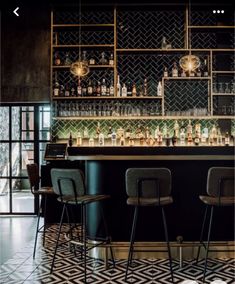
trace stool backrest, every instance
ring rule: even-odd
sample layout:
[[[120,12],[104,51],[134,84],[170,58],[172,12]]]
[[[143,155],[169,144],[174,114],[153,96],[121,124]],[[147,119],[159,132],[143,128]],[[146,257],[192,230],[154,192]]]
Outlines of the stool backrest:
[[[82,171],[78,169],[64,169],[52,168],[51,171],[51,177],[53,189],[56,194],[62,196],[71,196],[75,197],[84,195],[85,191],[84,176]]]
[[[35,163],[31,163],[33,164],[27,164],[27,171],[30,185],[31,189],[31,191],[33,190],[37,190],[39,187],[40,180],[39,173],[39,169],[37,164]]]
[[[129,197],[134,197],[155,198],[169,196],[171,193],[171,173],[169,169],[165,168],[129,168],[126,172],[126,192]]]
[[[212,167],[208,170],[207,183],[207,194],[210,196],[218,197],[223,196],[229,197],[230,196],[235,196],[234,181],[234,173],[235,168],[233,167]]]

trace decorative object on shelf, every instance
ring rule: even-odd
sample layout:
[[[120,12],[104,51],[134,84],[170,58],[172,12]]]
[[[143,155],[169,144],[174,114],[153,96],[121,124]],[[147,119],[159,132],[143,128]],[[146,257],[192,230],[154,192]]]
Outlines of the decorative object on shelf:
[[[90,70],[89,69],[88,61],[82,59],[81,56],[81,0],[79,0],[79,57],[77,61],[71,64],[70,71],[74,76],[82,77],[87,76]]]
[[[194,71],[198,68],[200,67],[200,60],[198,56],[194,55],[191,54],[191,32],[189,28],[188,38],[189,46],[189,54],[185,56],[184,56],[179,60],[179,64],[182,69],[186,72],[189,72],[189,74]],[[189,19],[190,21],[191,8],[190,10],[191,6],[190,0],[189,1],[189,6],[188,4],[189,9],[188,10],[189,15]],[[190,22],[189,25],[191,24]]]

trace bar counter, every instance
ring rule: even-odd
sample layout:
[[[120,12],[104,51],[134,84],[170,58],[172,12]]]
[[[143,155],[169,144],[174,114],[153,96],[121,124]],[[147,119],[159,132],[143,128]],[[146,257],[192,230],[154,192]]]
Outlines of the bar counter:
[[[42,178],[44,173],[49,173],[48,169],[54,167],[77,167],[78,163],[85,170],[87,189],[89,194],[95,194],[102,193],[108,194],[112,197],[105,205],[105,211],[109,227],[113,241],[120,242],[124,242],[129,241],[131,225],[133,216],[133,208],[125,203],[127,198],[125,187],[125,171],[131,167],[166,167],[171,170],[172,178],[172,195],[175,202],[166,208],[166,214],[169,232],[170,241],[176,241],[177,236],[183,236],[183,241],[198,241],[204,212],[204,207],[202,203],[199,199],[199,195],[206,194],[206,185],[208,169],[213,166],[234,166],[234,149],[232,146],[214,147],[210,146],[206,147],[202,146],[182,147],[176,147],[68,147],[68,159],[64,161],[53,161],[46,166],[42,172]],[[140,219],[137,230],[136,241],[164,241],[164,236],[162,222],[159,214],[156,214],[156,208],[144,208],[143,214],[140,214]],[[212,241],[229,241],[234,239],[234,216],[232,208],[223,208],[217,216],[219,208],[215,211],[215,219],[214,226],[212,230]],[[97,234],[99,234],[98,230],[102,231],[99,205],[92,204],[89,209],[88,216],[88,231],[91,238]]]

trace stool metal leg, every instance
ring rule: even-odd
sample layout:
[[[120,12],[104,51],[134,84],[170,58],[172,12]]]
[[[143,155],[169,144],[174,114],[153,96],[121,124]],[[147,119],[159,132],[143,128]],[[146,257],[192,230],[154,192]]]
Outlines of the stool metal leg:
[[[210,217],[208,232],[208,236],[207,240],[206,249],[205,262],[204,267],[203,280],[202,280],[204,284],[205,278],[207,267],[208,254],[209,250],[210,239],[211,231],[213,216],[214,206],[211,206]]]
[[[196,259],[196,263],[198,263],[198,261],[200,253],[201,246],[203,241],[203,237],[204,233],[205,225],[207,217],[208,209],[208,205],[207,205],[205,210],[202,226],[200,236],[200,241],[199,245]]]
[[[41,203],[41,198],[40,201],[40,202],[38,210],[37,219],[36,232],[34,245],[33,258],[35,258],[36,248],[37,244],[37,240],[39,231],[40,215]],[[40,198],[40,196],[38,197]]]
[[[163,223],[164,227],[165,237],[167,244],[168,253],[170,268],[172,283],[174,283],[173,274],[172,263],[171,252],[169,242],[168,233],[166,220],[165,215],[164,208],[162,207],[161,206],[162,212]]]
[[[83,204],[82,206],[83,208],[83,224],[84,228],[83,237],[83,244],[84,248],[83,246],[84,258],[84,283],[87,283],[86,279],[87,277],[86,260],[87,261],[86,257],[87,252],[86,237],[86,205]]]
[[[45,195],[44,198],[44,219],[43,234],[43,247],[45,244],[45,238],[46,228],[47,222],[46,218],[47,214],[47,195]]]
[[[50,273],[52,273],[53,272],[54,264],[55,259],[58,246],[59,242],[59,238],[60,238],[61,231],[63,220],[65,210],[66,204],[64,204],[63,207],[60,221],[59,228],[57,236],[57,239],[55,248],[52,262],[51,267]]]
[[[138,206],[135,206],[134,216],[133,221],[131,234],[130,243],[129,251],[128,255],[128,259],[126,269],[125,277],[125,281],[127,281],[129,266],[130,266],[132,262],[133,254],[134,248],[133,250],[135,236],[137,220],[138,216],[138,208],[139,210]]]

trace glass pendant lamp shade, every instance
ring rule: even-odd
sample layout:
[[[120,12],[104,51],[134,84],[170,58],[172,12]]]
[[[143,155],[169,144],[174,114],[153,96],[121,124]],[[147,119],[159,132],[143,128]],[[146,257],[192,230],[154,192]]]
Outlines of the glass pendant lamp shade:
[[[89,67],[88,62],[87,60],[81,58],[81,25],[82,27],[81,20],[81,0],[79,0],[79,56],[78,60],[71,64],[70,68],[70,72],[75,76],[79,77],[83,77],[87,75],[88,75],[89,71],[90,71]]]
[[[189,72],[194,71],[198,68],[200,67],[200,61],[199,57],[198,57],[194,55],[189,54],[189,55],[184,56],[180,59],[179,64],[182,69],[186,72]]]
[[[71,64],[70,71],[74,76],[82,77],[86,76],[89,72],[89,67],[87,62],[85,61],[79,61],[81,60],[77,61]]]

